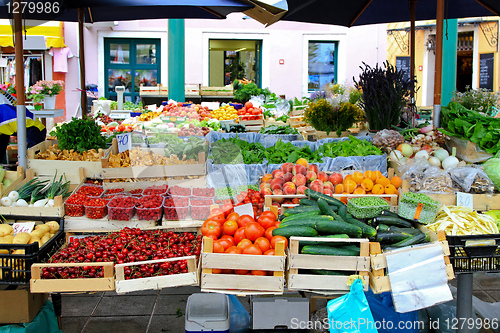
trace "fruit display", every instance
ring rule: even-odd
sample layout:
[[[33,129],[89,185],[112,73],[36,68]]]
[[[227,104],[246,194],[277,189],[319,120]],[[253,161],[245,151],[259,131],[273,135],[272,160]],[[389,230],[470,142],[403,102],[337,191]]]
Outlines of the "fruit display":
[[[138,120],[142,122],[149,121],[153,119],[157,118],[160,116],[161,112],[155,111],[148,111],[150,112],[145,112],[141,114],[138,118]]]
[[[90,236],[83,239],[74,239],[50,258],[49,263],[71,263],[112,262],[119,264],[188,256],[192,255],[199,256],[201,249],[201,237],[189,232],[178,233],[162,230],[142,230],[135,228],[125,228],[119,231],[103,235]],[[179,261],[156,263],[146,263],[136,266],[127,266],[124,271],[126,280],[147,277],[178,274],[188,272],[186,260],[180,259]],[[103,277],[104,273],[101,267],[87,266],[81,267],[47,267],[42,270],[42,279],[70,279]]]
[[[194,104],[192,103],[184,107],[182,103],[174,104],[176,103],[170,103],[162,107],[161,116],[166,117],[185,117],[191,120],[204,120],[212,118],[209,111],[208,107],[204,107],[200,105]]]
[[[101,125],[101,132],[112,134],[113,133],[118,133],[129,132],[133,131],[134,125],[130,124],[119,124],[116,122],[112,122],[106,125]]]
[[[237,111],[237,115],[240,116],[242,121],[251,120],[257,120],[262,119],[263,110],[260,106],[256,107],[254,107],[253,103],[249,101],[245,103],[244,107],[240,109]]]
[[[218,120],[227,120],[238,119],[238,112],[234,107],[234,106],[228,104],[223,106],[222,106],[215,110],[211,111],[211,117]]]

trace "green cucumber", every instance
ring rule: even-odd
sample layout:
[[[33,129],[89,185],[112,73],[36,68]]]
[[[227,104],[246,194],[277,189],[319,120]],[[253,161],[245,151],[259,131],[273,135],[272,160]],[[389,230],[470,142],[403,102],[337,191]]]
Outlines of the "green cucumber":
[[[376,228],[377,231],[386,231],[390,229],[391,228],[387,225],[383,224],[379,224]]]
[[[314,228],[315,227],[315,223],[319,221],[333,221],[333,218],[330,216],[321,215],[319,215],[314,216],[306,217],[298,219],[283,220],[280,224],[279,226],[280,228],[292,225],[300,225],[309,226]]]
[[[395,231],[409,234],[416,235],[422,233],[422,231],[418,229],[414,228],[402,228],[398,227],[392,226],[387,229],[390,231]]]
[[[414,235],[414,236],[401,241],[390,246],[392,248],[399,248],[414,245],[424,242],[426,239],[426,238],[425,234],[421,233],[422,234]]]
[[[348,217],[344,220],[348,223],[352,224],[361,228],[364,236],[368,238],[377,236],[377,230],[374,228],[370,226],[365,223],[354,218],[350,218]]]
[[[326,242],[311,240],[307,240],[309,241],[300,241],[299,244],[300,246],[311,245],[319,245],[319,244],[331,246],[343,246],[346,244],[343,242]],[[349,239],[349,236],[346,234],[338,234],[334,235],[318,236],[321,238],[328,238],[345,239]]]
[[[308,188],[306,189],[305,190],[305,195],[306,195],[310,198],[317,201],[320,197],[321,198],[328,202],[328,204],[333,205],[338,207],[345,206],[345,204],[339,200],[329,196],[313,190],[312,190]]]
[[[319,233],[324,234],[346,234],[351,237],[358,238],[362,236],[362,229],[359,227],[342,221],[334,220],[332,221],[319,221],[315,223],[315,228]]]
[[[351,275],[349,272],[345,271],[340,271],[326,270],[310,269],[311,273],[318,275],[338,275],[347,276]]]
[[[401,218],[392,216],[380,215],[379,215],[372,220],[372,224],[376,225],[380,224],[384,224],[389,226],[393,226],[407,228],[413,227],[411,223]]]
[[[383,210],[380,215],[386,216],[390,216],[402,219],[408,222],[413,223],[413,221],[409,219],[404,218],[400,216],[396,213],[393,212],[389,210]]]
[[[324,215],[328,215],[333,217],[334,219],[338,220],[342,220],[342,219],[332,208],[324,199],[320,198],[319,198],[317,202],[318,207]]]
[[[289,227],[278,228],[273,230],[272,233],[273,236],[278,236],[276,235],[283,236],[287,238],[293,236],[310,237],[314,237],[318,235],[318,233],[314,228],[303,226],[287,226]]]
[[[321,255],[344,256],[358,256],[359,252],[354,251],[350,248],[345,248],[344,246],[340,247],[335,247],[324,245],[307,245],[300,250],[301,254]]]
[[[318,207],[312,206],[304,206],[301,205],[291,208],[285,210],[283,214],[285,217],[296,214],[301,213],[315,211],[319,210],[318,209]]]
[[[309,199],[305,198],[301,199],[300,198],[299,203],[300,205],[311,206],[317,206],[317,202],[314,200]]]
[[[401,232],[388,230],[386,231],[379,231],[374,238],[376,242],[378,242],[388,244],[393,244],[414,237],[412,236],[414,235]]]
[[[341,206],[340,206],[338,210],[338,214],[341,218],[345,220],[347,217],[347,206],[345,205]]]
[[[301,219],[308,218],[313,216],[317,216],[321,215],[321,211],[320,210],[316,210],[316,211],[307,212],[295,214],[286,217],[281,221],[283,222],[290,221],[288,220]]]

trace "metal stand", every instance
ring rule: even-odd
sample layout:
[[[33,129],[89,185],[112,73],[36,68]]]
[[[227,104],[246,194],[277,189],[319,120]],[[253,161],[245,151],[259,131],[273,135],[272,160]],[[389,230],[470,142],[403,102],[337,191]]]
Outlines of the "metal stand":
[[[472,318],[472,307],[473,285],[473,273],[462,273],[457,275],[457,315],[456,313],[457,321],[457,333],[466,333],[471,332],[467,324],[469,318]]]

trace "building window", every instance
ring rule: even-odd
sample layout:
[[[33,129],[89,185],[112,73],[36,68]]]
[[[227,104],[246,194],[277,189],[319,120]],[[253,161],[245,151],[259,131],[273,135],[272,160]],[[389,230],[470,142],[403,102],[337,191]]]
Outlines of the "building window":
[[[105,81],[107,85],[105,91],[106,98],[116,100],[115,86],[125,86],[124,101],[129,101],[137,104],[139,101],[139,95],[140,85],[150,86],[157,85],[160,74],[160,64],[161,60],[160,53],[160,39],[129,39],[105,38],[104,42],[105,48]]]
[[[332,83],[337,81],[337,56],[338,42],[330,41],[309,41],[308,46],[308,91],[311,92],[317,90],[323,90],[327,84]]]

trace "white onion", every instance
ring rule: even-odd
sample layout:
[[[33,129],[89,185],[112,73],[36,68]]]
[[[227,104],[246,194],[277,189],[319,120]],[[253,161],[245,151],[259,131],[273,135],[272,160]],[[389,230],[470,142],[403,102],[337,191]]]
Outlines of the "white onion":
[[[441,161],[436,157],[430,157],[428,160],[428,162],[432,165],[436,166],[441,167]]]
[[[428,158],[429,160],[429,154],[426,150],[422,150],[418,152],[417,152],[414,157],[415,158],[422,158],[427,160]]]
[[[0,201],[0,202],[3,206],[8,207],[12,206],[12,200],[8,197],[3,197]]]
[[[12,202],[16,202],[19,198],[19,193],[16,191],[12,191],[10,192],[9,192],[8,196],[11,200]]]
[[[442,166],[444,170],[452,169],[457,167],[459,163],[459,160],[455,157],[456,151],[456,147],[454,147],[453,146],[452,155],[445,158],[442,162]]]
[[[435,150],[433,155],[437,158],[442,162],[443,160],[449,156],[449,154],[447,150],[443,149],[439,149]]]
[[[17,200],[15,204],[16,204],[16,206],[20,207],[24,207],[28,206],[28,202],[27,204],[26,200],[22,199],[18,199],[20,200]]]
[[[407,157],[411,157],[413,154],[413,149],[411,145],[404,143],[401,146],[401,150],[404,156]]]

